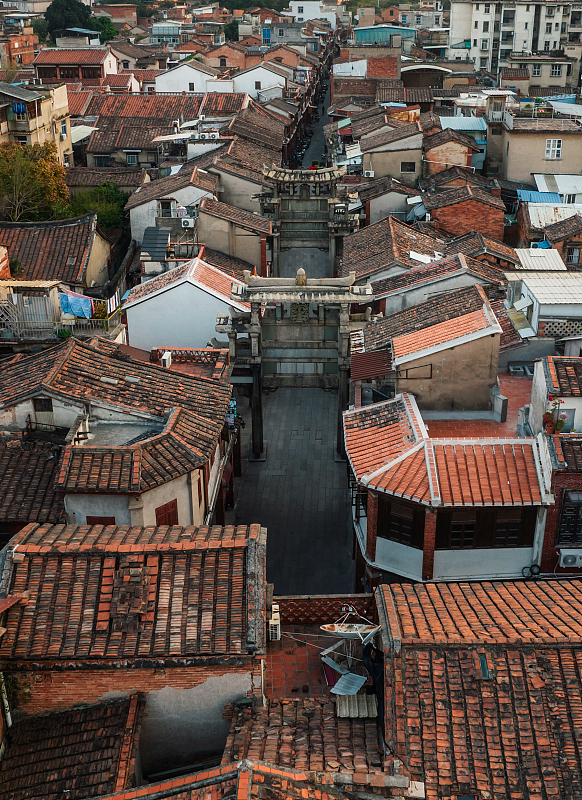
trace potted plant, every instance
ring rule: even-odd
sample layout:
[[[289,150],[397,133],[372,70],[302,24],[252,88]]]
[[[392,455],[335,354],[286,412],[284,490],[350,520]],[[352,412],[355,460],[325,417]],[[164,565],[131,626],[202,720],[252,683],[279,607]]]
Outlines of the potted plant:
[[[559,406],[565,401],[557,399],[550,395],[549,395],[548,400],[551,404],[550,408],[543,414],[543,424],[547,434],[560,433],[563,429],[568,415],[564,413],[559,413]]]

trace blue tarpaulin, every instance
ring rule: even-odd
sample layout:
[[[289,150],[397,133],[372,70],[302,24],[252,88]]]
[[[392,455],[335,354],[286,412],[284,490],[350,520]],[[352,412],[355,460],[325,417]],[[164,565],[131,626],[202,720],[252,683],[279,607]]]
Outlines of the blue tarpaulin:
[[[92,302],[91,298],[78,295],[60,293],[60,299],[61,309],[63,313],[68,313],[78,317],[83,317],[90,319],[92,315]]]

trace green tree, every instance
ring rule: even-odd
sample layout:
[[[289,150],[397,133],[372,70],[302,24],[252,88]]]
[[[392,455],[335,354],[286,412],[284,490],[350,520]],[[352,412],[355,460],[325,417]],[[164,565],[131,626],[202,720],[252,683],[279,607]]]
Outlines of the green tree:
[[[39,38],[39,43],[45,42],[47,35],[48,30],[45,18],[39,18],[34,20],[32,25],[33,31]]]
[[[130,195],[121,191],[113,181],[107,181],[92,190],[84,192],[70,202],[64,217],[73,217],[83,215],[96,210],[99,225],[105,230],[123,227],[125,223],[124,208]]]
[[[45,19],[48,33],[54,41],[56,33],[61,30],[72,27],[79,27],[89,29],[92,27],[92,19],[89,7],[85,5],[79,0],[52,0],[45,13]]]
[[[115,38],[118,34],[117,30],[110,19],[106,17],[100,18],[91,17],[91,24],[93,29],[99,32],[100,41],[103,43],[107,42]]]
[[[238,42],[239,38],[239,25],[237,20],[233,19],[231,22],[224,26],[224,31],[226,41],[231,41]]]
[[[56,146],[53,142],[23,146],[13,142],[0,145],[0,204],[4,217],[13,221],[39,221],[57,218],[68,200],[69,194],[64,178],[65,172],[63,167],[58,163]]]

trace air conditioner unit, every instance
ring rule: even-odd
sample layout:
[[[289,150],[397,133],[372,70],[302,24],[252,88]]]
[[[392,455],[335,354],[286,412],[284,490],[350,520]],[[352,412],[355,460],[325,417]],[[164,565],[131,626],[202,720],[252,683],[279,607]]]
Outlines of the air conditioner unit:
[[[559,566],[563,568],[578,568],[582,567],[582,549],[560,549]]]
[[[185,228],[194,228],[195,224],[195,220],[194,219],[189,217],[184,217],[186,218],[182,218],[182,227]]]
[[[215,140],[219,138],[219,133],[210,133],[209,136],[209,138]]]
[[[61,141],[66,141],[67,138],[67,134],[65,133],[61,133],[60,136]]]
[[[373,178],[375,173],[374,172],[373,170],[368,170],[364,171],[364,177],[369,178]]]
[[[209,137],[208,136],[207,134],[202,134],[202,132],[199,136],[199,139],[201,140],[205,140]]]
[[[198,140],[199,138],[199,134],[195,133],[190,135],[190,140]]]
[[[270,641],[280,641],[281,637],[281,628],[279,608],[279,604],[272,604],[272,615],[269,621],[269,637]]]
[[[172,355],[171,351],[167,351],[162,354],[161,359],[161,363],[162,367],[166,368],[170,368],[172,361]]]
[[[198,116],[200,121],[204,121],[206,119],[206,115],[202,114]]]

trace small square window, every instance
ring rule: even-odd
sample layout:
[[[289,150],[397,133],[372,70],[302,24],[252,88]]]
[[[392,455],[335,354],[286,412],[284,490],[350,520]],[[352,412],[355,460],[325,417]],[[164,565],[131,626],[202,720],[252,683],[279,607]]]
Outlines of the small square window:
[[[535,77],[540,77],[541,75],[541,65],[533,65],[532,70],[532,76]]]
[[[561,159],[562,149],[562,139],[546,139],[545,158],[551,160],[556,160]]]
[[[126,163],[129,165],[137,165],[139,161],[138,156],[138,154],[134,153],[128,153],[126,156]]]
[[[415,162],[401,162],[400,173],[413,174],[416,172],[416,166]]]
[[[283,37],[284,35],[284,29],[278,29],[278,35],[279,37]]]
[[[261,82],[259,81],[255,81],[255,90],[261,90]]]
[[[551,77],[561,77],[562,73],[562,65],[558,64],[555,64],[551,66]]]
[[[303,6],[298,6],[297,10],[298,14],[303,14]]]
[[[195,90],[195,84],[193,83],[189,83],[189,90],[190,92],[194,92]]]
[[[33,398],[33,407],[35,412],[44,413],[53,413],[53,404],[51,398]]]
[[[564,202],[567,204],[574,204],[576,201],[576,194],[566,194],[565,197]]]

